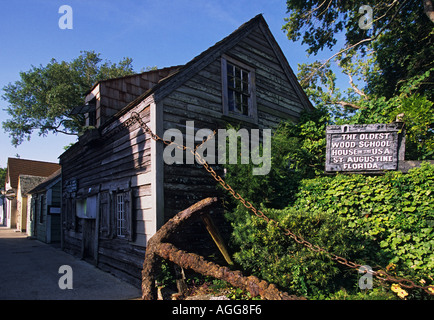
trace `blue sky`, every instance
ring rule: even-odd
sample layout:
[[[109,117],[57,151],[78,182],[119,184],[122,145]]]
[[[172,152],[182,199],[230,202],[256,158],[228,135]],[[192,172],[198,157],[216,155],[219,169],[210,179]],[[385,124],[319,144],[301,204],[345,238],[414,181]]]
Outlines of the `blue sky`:
[[[29,70],[32,65],[45,65],[52,59],[69,61],[76,57],[84,50],[93,50],[100,53],[102,58],[116,63],[124,57],[132,57],[134,69],[139,72],[143,68],[149,66],[164,67],[186,63],[259,13],[263,14],[272,32],[282,49],[295,73],[297,73],[297,64],[309,61],[305,52],[306,48],[288,40],[281,29],[286,15],[286,0],[159,0],[149,1],[125,0],[119,1],[109,0],[105,1],[99,0],[88,1],[82,0],[22,0],[6,1],[2,0],[0,6],[0,90],[9,83],[19,80],[19,72]],[[26,141],[16,148],[11,145],[8,134],[0,127],[0,167],[6,167],[8,158],[19,154],[22,159],[29,159],[56,162],[64,147],[77,139],[62,134],[39,137],[37,133],[33,134],[30,141]],[[58,12],[61,5],[69,5],[73,11],[73,30],[59,29],[58,22],[62,15]],[[0,98],[0,122],[9,117],[4,110],[7,106],[7,102]],[[324,58],[328,57],[331,53],[325,53]]]

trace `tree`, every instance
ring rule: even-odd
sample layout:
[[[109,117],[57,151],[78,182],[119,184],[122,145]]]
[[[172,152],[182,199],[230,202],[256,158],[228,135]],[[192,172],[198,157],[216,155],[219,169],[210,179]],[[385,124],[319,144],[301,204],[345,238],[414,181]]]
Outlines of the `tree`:
[[[363,94],[369,93],[390,98],[404,87],[409,79],[420,76],[425,72],[434,68],[434,25],[432,19],[433,13],[432,0],[402,0],[376,1],[372,8],[372,16],[370,11],[366,11],[366,1],[362,0],[337,1],[329,0],[301,1],[297,0],[287,0],[287,6],[289,15],[283,28],[287,33],[288,38],[293,41],[298,41],[302,37],[302,43],[309,46],[307,53],[316,55],[321,50],[335,48],[338,42],[338,37],[344,34],[346,44],[324,63],[315,62],[311,71],[318,71],[329,66],[329,62],[334,58],[345,73],[353,77],[357,75],[364,78],[366,86],[363,91],[357,88],[350,77],[350,83],[354,93]],[[432,84],[434,80],[433,71],[430,76],[418,89],[418,94],[426,94],[431,101],[434,97],[434,90]],[[364,18],[372,18],[372,28],[368,29],[363,26]],[[303,81],[309,81],[315,72],[311,72]]]
[[[0,189],[4,188],[5,184],[7,168],[0,168]]]
[[[75,107],[83,104],[85,94],[95,82],[111,78],[133,74],[132,59],[124,58],[117,64],[107,60],[103,62],[99,54],[92,51],[82,51],[80,56],[69,62],[52,60],[45,66],[32,66],[30,70],[20,73],[20,80],[10,83],[3,88],[4,94],[2,98],[10,104],[5,111],[12,117],[2,123],[4,129],[12,139],[12,144],[16,146],[22,143],[25,139],[30,140],[31,134],[38,129],[40,135],[46,135],[50,132],[76,135],[83,131],[83,119],[81,115],[70,116],[70,112]]]
[[[326,0],[309,1],[287,0],[289,17],[283,27],[292,41],[300,40],[309,46],[307,52],[314,55],[325,49],[336,49],[339,37],[345,36],[345,44],[324,61],[316,61],[299,65],[299,76],[301,84],[311,99],[317,106],[326,107],[335,123],[387,123],[394,120],[398,114],[403,114],[407,135],[407,155],[412,159],[431,159],[434,155],[434,117],[432,112],[434,104],[434,25],[431,18],[433,13],[431,1],[405,0],[378,1],[371,7],[365,6],[366,2],[361,0],[340,1]],[[332,63],[336,64],[349,79],[349,88],[344,91],[336,86],[336,75]],[[372,17],[372,29],[364,23]]]

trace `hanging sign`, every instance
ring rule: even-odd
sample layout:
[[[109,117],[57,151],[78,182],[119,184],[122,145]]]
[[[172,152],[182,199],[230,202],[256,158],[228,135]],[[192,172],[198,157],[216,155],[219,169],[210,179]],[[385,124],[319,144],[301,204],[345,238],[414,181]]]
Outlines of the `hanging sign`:
[[[391,124],[374,124],[330,126],[326,128],[326,161],[325,172],[381,172],[387,170],[397,170],[402,136],[401,138],[402,123],[393,123]]]

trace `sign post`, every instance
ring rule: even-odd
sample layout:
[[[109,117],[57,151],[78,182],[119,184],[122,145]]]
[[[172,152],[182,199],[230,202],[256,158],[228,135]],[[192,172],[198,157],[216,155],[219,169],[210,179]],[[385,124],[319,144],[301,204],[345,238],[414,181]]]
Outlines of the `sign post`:
[[[397,170],[399,160],[404,160],[405,147],[403,130],[403,123],[397,122],[389,124],[336,125],[326,127],[326,159],[325,172],[380,173],[389,170]]]

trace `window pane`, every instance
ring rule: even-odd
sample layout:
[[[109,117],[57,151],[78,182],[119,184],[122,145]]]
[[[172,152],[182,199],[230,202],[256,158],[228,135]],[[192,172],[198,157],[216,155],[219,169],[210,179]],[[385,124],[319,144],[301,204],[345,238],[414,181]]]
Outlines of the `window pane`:
[[[242,97],[242,96],[239,92],[235,93],[235,110],[240,113],[241,113]]]
[[[242,91],[244,94],[248,94],[249,90],[249,87],[248,82],[244,82],[243,80],[242,87]]]
[[[228,63],[227,64],[227,75],[230,76],[234,76],[234,70],[233,72],[234,66]]]
[[[237,67],[235,67],[235,77],[239,79],[241,79],[241,69]]]
[[[248,108],[248,98],[244,96],[242,108],[242,114],[247,116],[249,115]]]
[[[238,91],[241,91],[242,90],[241,85],[241,80],[237,78],[235,78],[235,84],[234,88]]]
[[[248,72],[244,70],[242,70],[242,80],[246,82],[248,82]]]
[[[76,202],[76,215],[80,218],[86,218],[86,212],[87,206],[86,199],[77,199]]]
[[[234,91],[229,89],[228,92],[228,110],[230,111],[234,111]]]
[[[117,235],[119,236],[123,236],[125,235],[125,231],[126,225],[125,219],[124,200],[124,195],[122,194],[118,194],[116,198],[117,200],[116,206],[117,224]]]
[[[227,92],[228,100],[227,111],[239,115],[250,116],[251,113],[249,109],[251,107],[250,104],[251,87],[250,78],[250,71],[247,70],[233,64],[226,62]]]
[[[227,79],[228,83],[228,87],[231,88],[235,88],[234,82],[235,84],[235,82],[233,77],[228,75]]]

